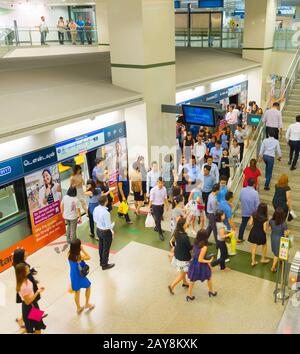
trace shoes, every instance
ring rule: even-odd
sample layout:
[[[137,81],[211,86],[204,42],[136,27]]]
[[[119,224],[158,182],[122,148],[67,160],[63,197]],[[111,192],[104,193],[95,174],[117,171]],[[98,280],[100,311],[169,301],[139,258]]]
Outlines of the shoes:
[[[230,258],[228,258],[225,260],[225,264],[226,263],[230,262]]]
[[[288,165],[291,165],[292,163],[293,162],[289,160],[288,163]]]
[[[63,252],[70,246],[67,244],[65,244],[62,248],[61,252]]]
[[[237,242],[239,244],[243,243],[245,240],[242,240],[238,239]]]
[[[290,170],[292,171],[297,169],[296,168],[295,166],[291,166]]]
[[[164,237],[162,233],[160,234],[159,235],[159,239],[162,241],[164,241]]]
[[[266,191],[270,191],[270,187],[264,187],[265,192]]]
[[[157,232],[158,232],[158,230],[155,226],[154,231]]]
[[[182,284],[182,287],[185,288],[189,288],[189,285],[187,284]]]
[[[216,297],[217,296],[217,292],[213,292],[209,291],[208,294],[209,297]]]
[[[132,221],[128,221],[125,223],[129,224],[133,224],[133,222]]]
[[[112,263],[113,264],[107,264],[106,266],[102,266],[102,270],[107,270],[112,268],[116,265]]]
[[[172,286],[168,286],[168,289],[171,295],[174,295],[174,293],[171,287]]]
[[[189,297],[191,296],[186,296],[186,301],[189,302],[187,301],[191,301],[195,300],[195,296]]]

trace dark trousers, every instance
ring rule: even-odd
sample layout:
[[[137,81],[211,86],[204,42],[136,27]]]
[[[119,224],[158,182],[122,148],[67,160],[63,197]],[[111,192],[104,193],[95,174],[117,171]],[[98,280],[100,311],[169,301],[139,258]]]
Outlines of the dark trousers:
[[[240,162],[242,162],[244,153],[244,143],[240,143],[238,144],[240,147]]]
[[[211,192],[202,192],[202,195],[203,201],[205,205],[205,212],[207,216],[207,208],[208,198]]]
[[[300,141],[294,141],[290,140],[289,142],[290,150],[290,155],[289,159],[292,164],[293,167],[295,167],[297,163],[299,157],[300,147]]]
[[[279,140],[279,129],[277,128],[267,127],[266,125],[266,138],[269,138],[269,132],[273,130],[275,134],[274,138],[278,140]]]
[[[105,266],[108,264],[110,248],[112,243],[112,234],[111,230],[101,230],[97,228],[97,235],[99,239],[99,250],[100,262],[100,266]]]
[[[159,234],[163,234],[162,233],[161,223],[163,215],[164,207],[163,205],[152,205],[153,217],[155,221],[156,227],[157,232],[159,232]]]
[[[239,236],[238,238],[239,240],[243,240],[245,230],[247,225],[250,218],[251,217],[248,217],[242,216],[242,222],[239,229]]]
[[[217,241],[218,248],[220,249],[221,254],[220,258],[212,262],[212,266],[214,267],[218,265],[220,265],[220,269],[223,270],[226,268],[225,263],[225,262],[228,257],[228,252],[227,247],[225,241]]]
[[[90,233],[93,237],[95,234],[95,228],[94,224],[93,213],[88,209],[89,223],[90,229]]]
[[[266,166],[265,171],[265,176],[266,180],[265,183],[265,187],[269,187],[270,185],[271,180],[273,171],[274,163],[275,158],[267,155],[264,155],[263,158],[264,161]]]
[[[88,30],[86,32],[86,36],[88,44],[92,44],[92,32]]]
[[[217,234],[216,219],[214,214],[212,214],[208,213],[207,216],[209,222],[208,226],[206,230],[208,238],[210,237],[211,233],[212,231],[214,236],[214,238],[217,246]]]
[[[58,36],[59,42],[60,44],[64,44],[64,33],[62,32],[58,32]]]

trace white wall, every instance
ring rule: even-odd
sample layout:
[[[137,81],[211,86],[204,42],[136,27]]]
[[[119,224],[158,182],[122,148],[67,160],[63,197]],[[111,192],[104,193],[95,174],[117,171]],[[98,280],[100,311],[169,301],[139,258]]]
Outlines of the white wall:
[[[19,4],[15,4],[13,8],[7,9],[2,9],[0,4],[0,27],[13,27],[13,21],[16,20],[18,24],[18,27],[35,27],[39,25],[41,16],[45,16],[48,26],[56,28],[57,22],[59,17],[62,16],[66,19],[68,17],[68,13],[67,6],[52,7],[48,7],[43,4],[29,3],[23,3]]]
[[[270,68],[270,74],[276,74],[280,76],[286,77],[287,74],[289,69],[292,62],[295,57],[295,53],[286,52],[274,51],[272,54],[272,64]]]

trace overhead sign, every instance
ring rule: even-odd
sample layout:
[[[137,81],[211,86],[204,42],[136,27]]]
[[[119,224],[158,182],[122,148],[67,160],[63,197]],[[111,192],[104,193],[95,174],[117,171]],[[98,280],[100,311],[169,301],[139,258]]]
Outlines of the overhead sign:
[[[22,158],[23,170],[25,174],[42,168],[50,165],[57,162],[57,156],[55,146],[53,146],[44,149],[27,154],[22,156]]]
[[[59,161],[62,161],[79,154],[83,152],[86,152],[97,148],[105,143],[104,134],[103,130],[95,132],[83,136],[66,141],[56,145],[56,150],[57,156]]]
[[[107,143],[115,140],[119,138],[127,136],[126,135],[126,124],[124,123],[119,123],[121,124],[116,124],[112,126],[105,128],[104,127],[105,139],[105,143]]]
[[[288,261],[289,251],[289,242],[290,242],[288,238],[282,237],[281,236],[280,242],[279,255],[279,259],[284,261]]]
[[[7,183],[13,180],[15,180],[19,178],[23,175],[22,160],[21,158],[14,158],[16,159],[7,160],[9,161],[0,162],[0,185],[6,184]]]

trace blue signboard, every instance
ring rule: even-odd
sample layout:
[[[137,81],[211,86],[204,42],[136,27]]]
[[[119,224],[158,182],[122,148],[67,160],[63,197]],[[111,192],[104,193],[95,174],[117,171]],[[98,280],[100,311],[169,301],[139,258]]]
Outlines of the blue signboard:
[[[198,3],[198,7],[201,8],[213,8],[224,7],[224,0],[199,0]]]
[[[181,7],[180,0],[176,0],[174,1],[175,9],[180,9]]]
[[[23,171],[26,175],[28,173],[56,163],[57,161],[56,147],[52,146],[44,149],[27,154],[22,156]]]
[[[22,159],[20,158],[15,158],[7,161],[1,162],[0,163],[0,185],[2,185],[22,177],[23,173],[22,163]]]
[[[105,143],[108,143],[122,137],[126,137],[126,125],[123,121],[123,123],[117,124],[114,125],[104,129],[105,137]]]

